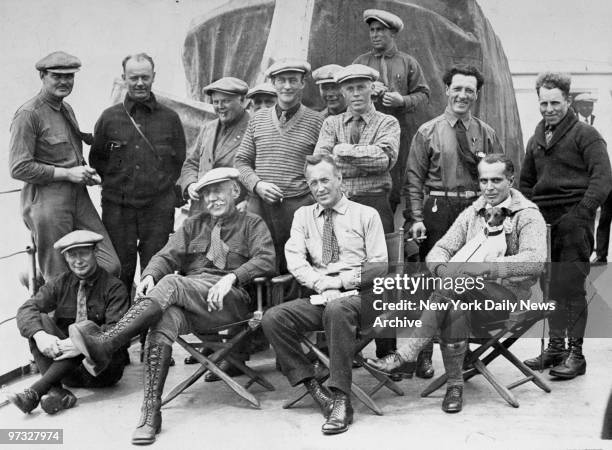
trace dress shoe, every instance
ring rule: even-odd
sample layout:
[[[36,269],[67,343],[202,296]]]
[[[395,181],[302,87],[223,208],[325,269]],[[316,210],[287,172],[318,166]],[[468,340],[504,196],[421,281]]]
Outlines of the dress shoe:
[[[424,350],[419,353],[416,364],[416,369],[415,373],[417,377],[421,378],[426,379],[432,378],[434,374],[434,370],[432,362],[432,353]]]
[[[52,387],[49,392],[41,397],[40,404],[42,409],[48,414],[54,414],[62,410],[72,408],[77,402],[76,396],[70,391],[61,387]]]
[[[404,378],[412,378],[416,363],[404,361],[397,352],[393,352],[382,358],[374,360],[368,358],[366,362],[368,366],[390,377],[394,381],[398,381]]]
[[[21,411],[25,413],[29,413],[33,410],[38,406],[40,400],[39,396],[37,392],[31,389],[26,389],[22,392],[18,393],[8,393],[6,396],[8,401],[18,407]]]
[[[551,338],[547,348],[539,355],[533,358],[524,361],[525,365],[533,370],[545,370],[543,369],[554,367],[562,363],[562,362],[567,355],[565,348],[565,341],[561,338]]]
[[[348,430],[349,425],[353,422],[353,409],[351,405],[350,399],[345,393],[337,392],[335,396],[332,409],[329,417],[322,427],[323,434],[332,435],[342,433]]]
[[[591,262],[591,266],[598,266],[607,265],[607,257],[604,257],[598,256]]]
[[[561,363],[550,370],[550,375],[562,379],[572,379],[579,375],[584,375],[586,372],[586,361],[582,352],[582,339],[570,338],[569,341],[569,353],[565,359]]]
[[[463,386],[452,385],[447,387],[447,389],[442,405],[442,410],[447,413],[456,413],[461,411],[463,402],[462,398],[463,390]]]
[[[316,378],[310,378],[304,382],[304,385],[312,397],[320,408],[323,415],[327,420],[331,412],[333,404],[333,398],[331,394],[327,388],[323,386],[319,383]]]
[[[227,360],[223,360],[218,364],[217,364],[220,369],[224,372],[231,377],[241,376],[244,373],[242,371],[231,364]],[[204,377],[204,382],[214,382],[219,381],[222,379],[212,372],[209,371]]]

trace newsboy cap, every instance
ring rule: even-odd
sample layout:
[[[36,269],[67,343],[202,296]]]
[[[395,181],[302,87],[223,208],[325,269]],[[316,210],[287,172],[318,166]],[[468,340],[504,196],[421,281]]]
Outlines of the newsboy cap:
[[[291,71],[305,73],[303,74],[308,74],[311,70],[310,64],[306,61],[298,59],[282,59],[272,64],[265,72],[265,77],[270,77],[274,76],[283,72],[287,72]]]
[[[337,72],[343,69],[343,66],[335,64],[329,64],[320,67],[313,71],[312,75],[313,79],[317,85],[327,83],[335,83],[334,77]]]
[[[97,233],[87,230],[76,230],[67,234],[54,243],[54,248],[60,251],[62,254],[73,248],[80,247],[94,246],[97,243],[103,240],[103,236]]]
[[[376,81],[379,77],[379,72],[372,68],[368,66],[360,64],[353,64],[348,66],[347,66],[340,70],[335,74],[335,82],[339,84],[352,79],[368,79],[372,81]]]
[[[245,95],[249,89],[248,84],[244,81],[240,79],[233,77],[224,77],[204,87],[203,91],[206,95],[210,95],[214,92],[218,92],[235,95]]]
[[[363,17],[364,21],[368,24],[373,20],[379,21],[381,23],[387,28],[400,32],[404,26],[403,22],[400,17],[396,15],[386,11],[377,9],[368,9],[363,12]]]
[[[39,71],[47,71],[57,73],[73,73],[78,72],[81,66],[81,62],[77,57],[61,51],[56,51],[44,57],[35,64],[35,68]]]
[[[269,83],[261,83],[250,89],[249,90],[246,95],[247,98],[251,98],[256,95],[261,94],[270,95],[276,97],[277,93],[273,86]]]
[[[593,103],[597,101],[597,97],[592,94],[588,93],[583,93],[576,95],[574,98],[574,102],[580,102],[580,101],[584,102]]]
[[[194,187],[196,191],[198,191],[205,187],[225,181],[233,180],[237,180],[239,176],[239,172],[237,169],[230,167],[221,167],[217,168],[214,168],[209,171],[201,178],[196,183]]]

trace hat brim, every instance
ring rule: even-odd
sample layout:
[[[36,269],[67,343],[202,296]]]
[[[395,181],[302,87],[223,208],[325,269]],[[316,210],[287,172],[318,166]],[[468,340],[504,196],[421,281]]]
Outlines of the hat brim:
[[[365,23],[366,23],[369,25],[371,21],[375,20],[383,24],[386,28],[391,29],[396,29],[395,27],[388,25],[390,24],[380,18],[375,16],[368,16],[364,18]]]
[[[332,78],[327,78],[329,79],[324,79],[316,81],[315,84],[319,85],[324,84],[337,84],[337,82]]]
[[[361,79],[373,82],[377,80],[376,79],[372,77],[363,75],[353,75],[351,76],[347,76],[341,79],[336,81],[337,84],[342,84],[346,82]]]
[[[304,74],[306,73],[306,70],[298,68],[289,68],[285,69],[281,69],[273,72],[270,72],[268,76],[270,77],[275,76],[281,73],[290,72],[296,72]]]
[[[264,91],[254,91],[256,92],[251,92],[246,94],[246,98],[251,98],[258,95],[267,95],[272,97],[276,97],[278,96],[276,92]]]
[[[210,186],[221,183],[227,181],[237,181],[235,178],[227,177],[223,178],[217,179],[216,180],[212,180],[201,185],[195,187],[196,192],[198,192],[202,189],[208,186]]]
[[[81,68],[49,68],[45,69],[41,69],[39,70],[44,70],[48,72],[54,73],[65,74],[69,74],[78,72]]]
[[[91,247],[95,247],[97,243],[95,242],[92,242],[88,243],[84,243],[74,244],[64,248],[59,252],[62,254],[63,254],[69,250],[74,249],[72,248]]]
[[[209,95],[209,96],[214,92],[224,93],[225,94],[239,96],[246,95],[245,91],[240,92],[225,90],[217,88],[212,88],[214,89],[205,89],[204,91],[205,95]]]

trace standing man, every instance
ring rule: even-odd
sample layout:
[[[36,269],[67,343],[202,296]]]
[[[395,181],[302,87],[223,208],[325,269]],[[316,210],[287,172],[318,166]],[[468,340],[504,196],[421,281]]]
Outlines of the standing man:
[[[284,248],[285,243],[289,237],[290,228],[294,213],[299,207],[314,203],[303,173],[306,156],[313,154],[323,119],[318,113],[302,105],[301,100],[306,77],[310,71],[310,63],[299,60],[283,60],[275,63],[268,68],[265,73],[275,87],[278,97],[278,102],[274,108],[262,109],[251,118],[241,145],[235,157],[235,166],[240,172],[240,180],[254,196],[249,202],[249,210],[259,212],[270,230],[275,245],[278,265],[281,273],[286,271]],[[259,200],[259,209],[253,205]]]
[[[406,172],[409,207],[403,215],[412,222],[409,233],[420,242],[420,260],[424,260],[437,241],[444,235],[461,212],[474,201],[478,194],[479,187],[477,165],[480,159],[487,154],[504,152],[493,129],[488,125],[472,115],[471,110],[484,83],[484,78],[476,68],[471,66],[454,66],[443,75],[443,81],[446,86],[447,106],[443,114],[422,125],[414,136],[409,154]],[[431,353],[433,348],[430,343],[419,360],[417,375],[433,376],[433,369],[431,365]]]
[[[69,327],[70,336],[75,345],[100,370],[108,364],[114,351],[129,342],[131,338],[150,327],[145,354],[144,381],[144,394],[140,420],[133,434],[132,443],[139,445],[152,444],[161,430],[161,398],[170,362],[173,343],[179,335],[200,331],[244,320],[250,313],[250,298],[245,287],[257,277],[271,274],[275,267],[273,243],[268,230],[259,216],[237,210],[235,202],[241,192],[237,183],[238,173],[235,168],[216,168],[210,170],[198,183],[208,211],[187,218],[161,251],[156,254],[144,270],[137,291],[143,296],[114,326],[104,332],[92,321],[79,322]]]
[[[594,95],[587,93],[583,93],[576,95],[573,101],[573,108],[577,115],[578,121],[586,123],[589,125],[594,125],[594,121],[596,117],[593,113],[594,103],[598,100]]]
[[[379,75],[373,68],[359,64],[348,66],[337,72],[335,78],[348,105],[347,111],[341,114],[328,117],[323,124],[314,153],[324,153],[333,157],[342,174],[343,190],[347,197],[351,200],[376,209],[380,215],[385,233],[392,233],[394,228],[393,215],[389,201],[389,194],[392,184],[390,172],[397,159],[400,136],[400,128],[397,120],[392,116],[376,111],[372,102],[373,83]]]
[[[262,328],[274,348],[283,373],[292,385],[304,384],[321,409],[326,421],[322,427],[323,434],[337,434],[346,431],[353,418],[353,411],[350,400],[353,355],[357,339],[357,330],[361,324],[361,297],[357,295],[338,297],[342,292],[361,288],[364,292],[374,277],[384,275],[387,270],[387,252],[381,221],[375,210],[349,200],[341,193],[342,174],[329,155],[313,155],[306,158],[305,176],[317,204],[302,207],[296,213],[285,250],[289,270],[301,285],[325,298],[326,305],[312,305],[309,298],[301,298],[272,307],[263,315]],[[333,395],[316,380],[313,365],[301,349],[300,338],[304,333],[322,329],[326,331],[330,360],[330,385]],[[364,263],[372,263],[371,278],[366,280],[361,269]]]
[[[73,393],[61,386],[93,388],[107,387],[116,383],[122,376],[127,356],[125,347],[119,348],[111,356],[108,367],[96,377],[90,375],[82,364],[83,357],[68,336],[68,328],[72,323],[90,319],[105,330],[112,327],[129,308],[129,295],[120,281],[98,266],[96,259],[97,245],[103,240],[103,236],[87,230],[76,230],[59,239],[54,245],[55,250],[66,260],[69,270],[44,284],[37,293],[20,307],[17,313],[17,325],[22,336],[28,339],[30,350],[42,376],[23,392],[8,394],[7,399],[25,413],[29,413],[40,404],[43,410],[50,415],[72,407],[78,402]]]
[[[372,50],[356,58],[353,64],[363,64],[371,67],[378,71],[380,76],[375,92],[376,101],[375,105],[377,110],[392,115],[399,120],[401,131],[401,140],[397,162],[391,173],[393,184],[390,199],[391,207],[394,212],[401,199],[401,192],[410,143],[415,130],[410,127],[410,114],[414,112],[418,106],[426,104],[429,98],[429,87],[425,79],[424,74],[418,62],[414,57],[398,50],[395,40],[396,34],[402,30],[404,26],[403,21],[397,16],[386,11],[374,9],[368,9],[363,12],[364,22],[368,25]]]
[[[250,100],[250,110],[253,114],[263,108],[271,108],[277,103],[277,94],[274,86],[269,83],[262,83],[248,90],[246,98]]]
[[[37,250],[39,267],[46,281],[66,271],[67,265],[62,255],[53,250],[53,244],[64,235],[78,228],[91,230],[103,236],[97,255],[100,265],[112,274],[118,275],[122,269],[110,239],[89,197],[86,187],[100,183],[100,177],[94,168],[85,165],[82,148],[82,141],[91,144],[91,136],[81,132],[71,106],[62,100],[72,92],[75,74],[81,66],[80,59],[59,50],[48,55],[36,63],[42,83],[42,91],[18,109],[11,125],[11,133],[9,163],[11,176],[25,183],[21,193],[21,208],[24,221],[31,233]]]
[[[593,248],[593,228],[596,209],[605,201],[612,185],[612,175],[605,142],[601,136],[592,126],[580,121],[570,107],[570,93],[571,78],[566,74],[546,72],[539,75],[536,80],[536,90],[543,119],[537,126],[534,134],[528,142],[520,180],[520,190],[538,205],[546,221],[552,228],[552,271],[549,295],[559,304],[549,318],[549,343],[547,349],[538,357],[525,361],[526,366],[537,369],[552,367],[549,374],[561,379],[571,379],[586,372],[586,362],[582,350],[588,312],[586,297],[585,281],[590,269],[589,259]],[[566,335],[568,339],[569,354],[565,347]]]
[[[151,57],[144,53],[127,56],[122,62],[123,75],[128,91],[124,101],[105,110],[95,125],[94,140],[89,157],[90,163],[102,176],[102,219],[117,250],[122,269],[121,279],[130,292],[134,279],[138,254],[141,268],[146,267],[151,257],[165,245],[174,225],[175,187],[185,156],[185,136],[179,117],[174,111],[158,103],[151,89],[155,78],[154,63]]]
[[[335,115],[340,114],[346,111],[346,102],[340,90],[340,86],[335,82],[335,74],[344,67],[336,64],[330,64],[321,67],[313,71],[313,79],[318,86],[320,95],[326,106],[321,112],[321,114],[324,119],[331,115]]]
[[[205,124],[197,139],[193,152],[184,162],[178,182],[184,197],[191,200],[189,215],[206,210],[204,202],[195,189],[196,183],[205,174],[214,167],[233,167],[235,154],[241,142],[249,121],[249,115],[244,108],[245,95],[248,90],[248,85],[242,80],[232,77],[224,77],[205,87],[204,92],[209,95],[218,118]]]

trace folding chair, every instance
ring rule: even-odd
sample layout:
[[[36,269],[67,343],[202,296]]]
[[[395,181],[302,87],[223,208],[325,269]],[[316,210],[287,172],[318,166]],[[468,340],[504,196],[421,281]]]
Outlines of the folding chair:
[[[515,408],[519,408],[519,402],[511,390],[525,383],[532,382],[545,392],[550,393],[551,389],[541,376],[526,365],[512,353],[509,349],[520,337],[538,322],[548,317],[549,312],[528,310],[511,313],[508,319],[481,325],[472,330],[472,335],[478,338],[470,338],[469,343],[474,343],[480,345],[477,349],[468,353],[465,358],[463,377],[465,381],[480,373],[493,387],[503,399]],[[501,355],[514,365],[525,376],[507,385],[503,385],[492,373],[487,366]],[[547,259],[544,271],[539,278],[543,294],[542,303],[551,303],[549,296],[549,291],[551,275],[551,236],[550,225],[547,224]],[[421,393],[421,397],[426,397],[444,385],[447,380],[446,373],[436,379]],[[544,349],[544,327],[541,342],[542,352]],[[486,356],[482,357],[487,351],[490,351]]]
[[[353,381],[351,387],[351,391],[360,401],[377,415],[383,415],[382,410],[371,397],[384,386],[400,396],[404,395],[404,391],[386,375],[375,370],[364,364],[364,359],[360,354],[361,350],[373,340],[372,330],[368,329],[361,332],[354,351],[354,361],[368,371],[379,383],[367,393]],[[402,227],[396,232],[387,234],[385,238],[387,247],[389,264],[389,274],[395,275],[403,273],[404,263],[404,231]],[[317,344],[303,335],[301,341],[317,358],[326,368],[330,368],[330,359],[320,348]],[[283,408],[287,409],[293,406],[309,394],[305,386],[298,386],[292,398],[284,403]],[[286,283],[292,279],[291,274],[271,279],[272,285]],[[329,373],[319,381],[323,383],[329,377]],[[319,334],[325,334],[321,330]]]
[[[263,376],[233,356],[232,352],[238,344],[243,343],[251,337],[255,331],[261,327],[261,320],[263,312],[264,287],[268,286],[268,278],[258,277],[253,282],[256,290],[257,302],[257,310],[253,312],[251,317],[241,321],[209,329],[202,332],[192,333],[201,342],[189,342],[180,336],[175,341],[181,346],[201,364],[193,374],[173,388],[162,401],[162,406],[168,403],[189,387],[208,371],[216,375],[240,396],[256,408],[260,408],[260,402],[247,389],[255,383],[259,384],[269,391],[274,391],[273,385]],[[249,378],[244,387],[219,368],[218,364],[223,360],[227,360],[231,364],[240,370]],[[207,350],[213,352],[207,356],[201,350]],[[229,333],[224,335],[219,333]]]

